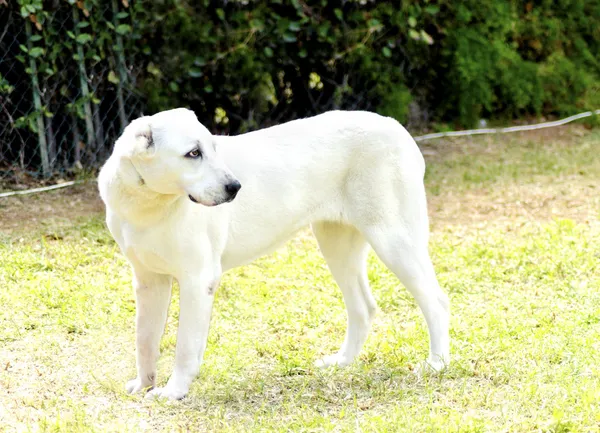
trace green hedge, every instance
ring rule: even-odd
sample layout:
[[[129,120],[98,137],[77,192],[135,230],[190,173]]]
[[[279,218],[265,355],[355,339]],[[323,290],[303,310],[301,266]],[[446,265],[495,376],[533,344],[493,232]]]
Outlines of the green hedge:
[[[147,5],[145,19],[139,29],[147,56],[149,74],[141,87],[153,110],[175,105],[189,105],[206,118],[212,118],[218,106],[224,110],[233,130],[246,130],[281,118],[300,116],[335,107],[372,109],[405,121],[409,118],[409,103],[428,114],[429,120],[456,121],[468,127],[481,117],[512,117],[533,114],[564,114],[600,106],[600,0],[518,1],[477,0],[462,1],[356,2],[307,1],[235,2],[187,2],[170,0]]]
[[[600,0],[508,1],[489,0],[443,1],[299,1],[198,1],[170,0],[118,2],[119,18],[115,19],[102,5],[111,4],[98,0],[69,1],[60,5],[91,13],[88,19],[78,11],[78,15],[92,26],[79,27],[76,35],[64,28],[37,33],[62,44],[39,42],[53,57],[51,64],[62,65],[61,57],[77,56],[75,47],[84,44],[87,65],[105,61],[112,73],[104,77],[113,84],[122,78],[114,65],[120,54],[115,36],[121,34],[126,57],[136,71],[135,91],[145,100],[148,112],[181,105],[191,107],[214,130],[238,132],[334,108],[370,109],[403,120],[453,121],[459,126],[471,126],[480,118],[510,118],[519,116],[565,114],[600,106]],[[58,2],[35,0],[17,0],[22,16],[37,16],[39,23],[55,11]],[[103,94],[94,94],[88,98],[101,99]]]

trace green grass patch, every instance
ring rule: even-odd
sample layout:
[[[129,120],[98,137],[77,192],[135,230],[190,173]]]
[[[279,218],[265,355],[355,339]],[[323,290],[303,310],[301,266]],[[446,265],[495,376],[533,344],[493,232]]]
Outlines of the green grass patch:
[[[373,254],[369,259],[369,276],[379,309],[370,337],[358,361],[344,369],[317,370],[312,361],[339,348],[345,331],[345,312],[341,297],[312,238],[303,233],[277,252],[250,265],[227,273],[218,292],[204,365],[187,398],[175,404],[150,401],[124,394],[124,382],[135,375],[134,338],[134,302],[130,269],[98,216],[3,237],[0,249],[0,424],[5,431],[81,432],[196,431],[530,432],[600,432],[600,223],[581,223],[569,218],[521,221],[510,226],[491,215],[485,224],[460,223],[438,228],[432,233],[431,252],[440,282],[451,298],[452,366],[442,374],[419,379],[412,371],[427,355],[428,340],[424,322],[414,300]],[[452,190],[456,198],[478,186],[500,190],[535,183],[550,188],[557,176],[576,176],[575,181],[600,179],[597,134],[587,134],[575,146],[511,142],[472,156],[456,152],[429,163],[428,189]],[[159,364],[159,383],[164,383],[172,370],[179,294],[175,291]]]

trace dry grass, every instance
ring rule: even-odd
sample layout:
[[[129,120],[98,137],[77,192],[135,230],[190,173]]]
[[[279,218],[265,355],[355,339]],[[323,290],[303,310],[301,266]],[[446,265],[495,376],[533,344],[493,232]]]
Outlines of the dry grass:
[[[290,431],[583,432],[600,431],[600,297],[599,248],[600,134],[572,126],[541,133],[434,142],[424,147],[429,169],[427,175],[432,227],[432,253],[439,278],[452,300],[452,367],[441,376],[417,379],[411,369],[426,356],[427,340],[422,318],[412,299],[375,257],[370,257],[369,275],[380,309],[373,330],[359,361],[346,369],[313,370],[313,359],[337,349],[343,337],[345,318],[342,300],[311,238],[304,233],[271,256],[227,274],[217,297],[205,364],[187,399],[175,404],[152,402],[123,394],[124,381],[134,374],[133,326],[134,307],[128,267],[104,227],[94,185],[40,195],[0,200],[0,262],[0,425],[7,431]],[[172,365],[178,309],[176,292],[159,363],[160,381],[164,383]]]

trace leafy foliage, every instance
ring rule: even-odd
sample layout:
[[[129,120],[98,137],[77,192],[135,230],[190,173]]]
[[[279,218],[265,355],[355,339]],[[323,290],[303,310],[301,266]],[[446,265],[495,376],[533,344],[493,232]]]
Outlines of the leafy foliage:
[[[269,3],[207,2],[191,8],[186,2],[173,0],[155,4],[146,11],[151,21],[141,32],[149,39],[146,51],[151,59],[152,73],[144,89],[152,109],[164,108],[166,103],[191,106],[205,119],[212,118],[216,107],[223,107],[228,117],[227,130],[236,131],[334,108],[358,108],[376,110],[405,122],[409,119],[409,105],[412,100],[434,120],[455,120],[467,127],[483,116],[510,117],[532,114],[565,114],[600,104],[598,93],[600,30],[594,23],[600,19],[600,2],[577,0],[530,2],[464,1],[406,2],[399,6],[386,2],[275,1]],[[311,74],[318,74],[322,86],[309,87]]]
[[[147,113],[182,105],[190,107],[213,132],[238,133],[331,109],[365,109],[391,116],[413,128],[432,122],[453,122],[455,127],[472,125],[481,118],[568,114],[600,105],[600,0],[480,1],[425,0],[402,2],[300,0],[263,2],[162,0],[158,2],[81,0],[54,2],[18,0],[16,5],[0,6],[0,24],[8,15],[11,32],[23,28],[23,22],[29,22],[31,31],[22,32],[17,44],[8,45],[6,58],[19,60],[16,72],[0,64],[0,96],[9,94],[22,111],[13,126],[30,132],[22,153],[40,146],[35,137],[41,115],[51,127],[59,129],[48,135],[50,159],[60,153],[60,143],[51,148],[54,138],[72,134],[75,144],[64,160],[80,160],[92,166],[102,160],[124,123],[141,112],[124,104],[122,92],[128,91],[144,100]],[[25,77],[39,80],[40,108],[30,98],[16,103],[14,88]],[[23,95],[37,92],[34,83]],[[11,156],[20,151],[14,143]],[[3,141],[12,143],[16,134]]]

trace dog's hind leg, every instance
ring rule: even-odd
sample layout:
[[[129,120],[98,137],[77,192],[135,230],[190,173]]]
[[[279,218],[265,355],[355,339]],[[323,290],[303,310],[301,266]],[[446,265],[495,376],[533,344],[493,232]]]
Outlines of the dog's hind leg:
[[[317,366],[324,367],[335,365],[343,366],[349,364],[360,352],[367,338],[376,310],[376,303],[369,286],[366,267],[366,262],[369,246],[361,233],[355,227],[331,222],[321,222],[311,225],[321,251],[332,273],[335,280],[342,291],[347,313],[347,329],[344,341],[338,352],[317,361]]]
[[[429,367],[437,371],[441,370],[448,364],[450,356],[449,349],[449,303],[447,295],[440,289],[430,258],[427,245],[428,231],[426,220],[417,222],[416,227],[411,227],[410,223],[405,221],[392,227],[381,226],[371,227],[363,232],[371,245],[379,257],[384,263],[399,279],[414,297],[424,315],[428,327],[430,339],[430,354],[426,362]]]

